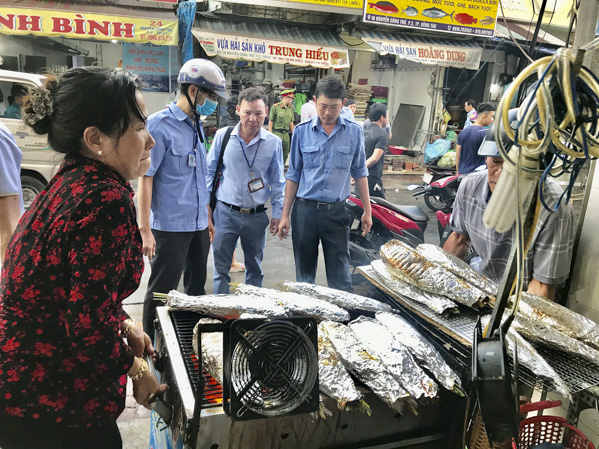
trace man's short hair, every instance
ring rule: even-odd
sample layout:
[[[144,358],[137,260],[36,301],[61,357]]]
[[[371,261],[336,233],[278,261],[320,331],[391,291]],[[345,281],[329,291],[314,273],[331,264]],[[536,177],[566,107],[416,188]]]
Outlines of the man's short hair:
[[[341,77],[334,75],[330,75],[322,78],[318,81],[315,93],[316,99],[322,95],[328,98],[333,99],[340,99],[343,101],[346,97],[346,90],[345,85]]]
[[[476,108],[476,104],[475,100],[471,99],[468,99],[466,102],[466,103],[474,108]]]
[[[385,104],[381,103],[374,103],[370,109],[369,116],[370,121],[373,122],[379,121],[382,117],[386,117],[387,115],[387,107]]]
[[[350,99],[351,100],[347,100],[345,104],[345,106],[349,106],[357,103],[354,100]]]
[[[491,112],[496,110],[496,108],[493,104],[489,103],[481,103],[478,107],[477,112],[479,115],[486,112]]]
[[[27,95],[27,88],[24,86],[20,84],[14,84],[11,89],[11,95],[14,99]]]
[[[247,88],[240,92],[238,102],[240,106],[244,99],[247,103],[251,103],[258,100],[262,100],[267,107],[268,105],[268,96],[264,88],[260,87],[251,87]]]

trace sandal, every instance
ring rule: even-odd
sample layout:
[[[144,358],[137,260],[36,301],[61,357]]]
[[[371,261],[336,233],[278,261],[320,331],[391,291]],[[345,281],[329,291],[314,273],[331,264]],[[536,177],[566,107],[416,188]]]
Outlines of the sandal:
[[[243,263],[237,263],[236,266],[231,265],[230,272],[243,272],[245,271],[245,267]]]

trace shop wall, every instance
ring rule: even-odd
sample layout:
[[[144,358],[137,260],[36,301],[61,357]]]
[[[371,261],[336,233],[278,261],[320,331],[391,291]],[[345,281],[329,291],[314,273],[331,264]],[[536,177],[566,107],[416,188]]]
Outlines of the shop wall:
[[[52,51],[52,50],[45,48],[41,48],[35,45],[35,40],[16,36],[0,35],[0,56],[4,57],[9,56],[19,57],[19,55],[38,56],[44,56],[46,59],[46,63],[47,67],[51,68],[54,66],[66,66],[68,62],[67,55],[65,52]],[[23,70],[23,66],[18,69]]]
[[[103,42],[81,40],[77,40],[77,45],[89,51],[89,56],[96,58],[97,57],[102,59],[102,65],[105,67],[110,67],[114,68],[119,66],[119,63],[122,59],[122,49],[123,47],[121,43]]]
[[[592,162],[595,166],[593,180],[589,187],[590,195],[582,229],[572,276],[568,302],[568,308],[599,322],[599,278],[597,274],[597,262],[599,258],[599,240],[597,232],[599,228],[599,177],[599,171],[596,166],[596,162]]]
[[[391,121],[393,121],[399,104],[404,103],[424,106],[426,110],[421,129],[428,129],[432,98],[427,94],[427,88],[430,84],[432,75],[436,67],[411,62],[400,58],[396,69],[376,70],[371,68],[371,60],[374,54],[370,52],[356,52],[356,58],[353,64],[352,79],[356,84],[359,78],[367,78],[369,85],[389,87],[388,107]]]

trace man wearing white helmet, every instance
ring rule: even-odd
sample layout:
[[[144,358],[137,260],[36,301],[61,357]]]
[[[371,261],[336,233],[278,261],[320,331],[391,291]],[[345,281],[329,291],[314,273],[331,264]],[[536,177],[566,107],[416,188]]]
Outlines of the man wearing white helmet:
[[[143,318],[144,329],[152,337],[156,305],[153,299],[153,292],[165,293],[177,287],[183,272],[185,293],[191,295],[205,295],[206,267],[210,244],[214,231],[209,203],[210,193],[206,184],[207,169],[205,139],[199,116],[209,116],[217,109],[217,97],[228,99],[225,77],[219,67],[207,60],[196,58],[185,63],[179,72],[180,97],[166,108],[150,116],[147,121],[147,127],[156,143],[151,152],[151,167],[139,183],[139,218],[144,254],[150,259],[152,270],[144,303]]]

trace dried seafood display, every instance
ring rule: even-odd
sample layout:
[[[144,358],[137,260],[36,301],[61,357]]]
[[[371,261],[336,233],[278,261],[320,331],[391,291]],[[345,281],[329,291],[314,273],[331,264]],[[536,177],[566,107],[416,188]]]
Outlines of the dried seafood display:
[[[406,347],[380,322],[371,318],[362,316],[349,323],[349,327],[353,330],[367,350],[377,355],[395,378],[415,399],[419,399],[423,396],[431,398],[436,397],[438,393],[437,385],[422,369],[416,362]]]
[[[326,320],[345,322],[349,321],[350,317],[348,312],[337,305],[308,296],[292,292],[283,292],[272,289],[257,287],[245,284],[239,284],[234,287],[236,295],[254,296],[260,298],[268,298],[274,301],[283,307],[289,315],[300,315],[312,317],[319,321]]]
[[[392,277],[386,264],[381,260],[374,260],[371,264],[382,284],[395,294],[408,298],[413,301],[417,302],[426,306],[440,315],[446,311],[454,312],[458,311],[457,305],[452,301],[443,296],[432,294],[424,291],[413,285],[396,278]]]
[[[427,260],[412,248],[397,240],[392,240],[381,247],[380,252],[383,260],[389,267],[392,275],[425,291],[445,296],[461,304],[474,308],[478,308],[487,304],[490,300],[489,295],[478,288],[471,285],[454,274],[443,268]]]
[[[454,372],[434,346],[401,316],[382,312],[376,314],[376,319],[386,327],[404,346],[408,348],[420,364],[435,376],[436,380],[445,388],[458,394],[464,395],[458,375]]]
[[[326,329],[319,323],[318,330],[318,352],[319,374],[319,387],[321,392],[336,400],[340,409],[344,408],[348,402],[357,401],[362,399],[362,395],[357,389],[354,383],[335,350],[328,336]]]
[[[440,247],[430,244],[421,244],[416,247],[417,252],[426,259],[444,268],[475,286],[490,295],[494,301],[498,286],[492,281],[485,276],[478,272],[465,262],[459,258]]]
[[[319,299],[336,305],[346,310],[358,310],[374,312],[381,311],[387,311],[392,310],[390,306],[374,299],[339,290],[307,283],[297,282],[285,281],[282,288],[286,291],[293,292]]]
[[[409,397],[408,393],[399,383],[376,355],[369,352],[361,343],[353,331],[346,325],[330,321],[322,321],[318,329],[325,331],[335,350],[348,370],[353,373],[380,398],[391,407],[399,411],[403,409],[404,403]]]

